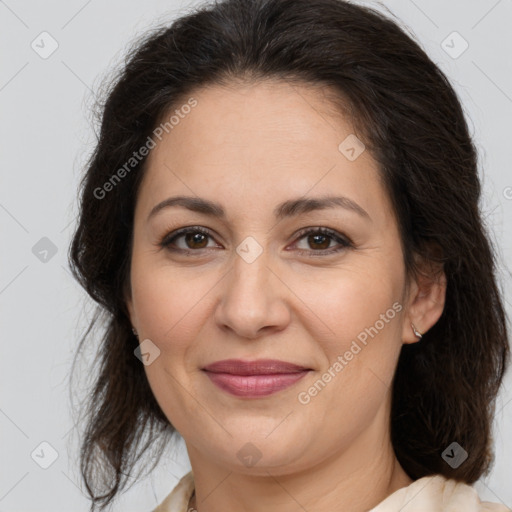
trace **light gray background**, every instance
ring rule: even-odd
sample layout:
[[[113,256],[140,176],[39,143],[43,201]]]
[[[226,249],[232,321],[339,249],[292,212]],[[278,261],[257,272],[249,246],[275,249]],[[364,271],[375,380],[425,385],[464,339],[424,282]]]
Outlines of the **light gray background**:
[[[2,326],[0,421],[0,512],[87,511],[88,506],[79,477],[77,443],[70,408],[68,379],[72,357],[92,306],[70,275],[66,255],[76,218],[76,189],[83,164],[94,144],[89,108],[103,76],[120,62],[127,44],[148,27],[184,13],[191,4],[158,0],[109,0],[54,0],[45,2],[10,0],[0,2],[0,38],[2,46],[2,63],[0,71],[1,155],[0,219],[2,230],[2,259],[0,267],[0,307]],[[512,34],[512,2],[508,0],[445,1],[395,0],[384,2],[399,19],[409,26],[432,59],[447,73],[464,104],[480,154],[484,188],[483,213],[499,251],[501,286],[505,289],[509,319],[512,315],[510,277],[503,264],[512,261],[512,235],[507,220],[512,220],[512,192],[510,122],[512,111]],[[482,498],[512,505],[512,379],[509,372],[498,401],[495,429],[496,462],[491,475],[475,485]],[[190,466],[182,443],[165,455],[165,460],[149,478],[140,481],[118,501],[114,509],[129,512],[149,511],[163,499]],[[31,48],[32,40],[42,46],[39,35],[46,30],[58,44],[57,50],[45,60]],[[48,253],[46,263],[35,256],[32,248],[45,236],[56,246],[57,254]],[[30,456],[42,463],[51,461],[51,450],[39,444],[47,441],[59,455],[49,469],[42,469]],[[451,33],[457,31],[470,46],[459,57],[453,58],[465,42]],[[46,52],[50,47],[50,39],[45,39]]]

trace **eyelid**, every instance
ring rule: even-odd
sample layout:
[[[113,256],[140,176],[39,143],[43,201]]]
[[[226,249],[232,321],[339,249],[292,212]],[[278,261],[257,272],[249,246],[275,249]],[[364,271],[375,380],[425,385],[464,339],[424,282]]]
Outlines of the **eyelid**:
[[[297,249],[298,254],[303,255],[305,254],[319,256],[332,254],[340,252],[344,249],[353,248],[354,245],[351,239],[343,233],[341,233],[334,229],[322,226],[310,226],[301,229],[293,235],[295,242],[293,242],[294,245],[308,234],[322,234],[327,236],[339,244],[340,248],[334,248],[319,250],[309,250]],[[163,237],[159,243],[161,247],[175,253],[188,254],[213,249],[208,247],[197,249],[192,249],[170,248],[170,245],[177,239],[189,233],[194,233],[199,232],[215,240],[211,229],[200,226],[186,226],[170,232]]]
[[[300,230],[293,235],[294,238],[302,238],[308,234],[319,233],[327,235],[336,240],[337,239],[339,243],[344,243],[348,245],[353,245],[352,240],[346,235],[332,228],[321,226],[309,226]],[[314,252],[320,252],[319,250]]]
[[[174,240],[191,232],[194,233],[199,232],[214,239],[212,232],[210,229],[199,226],[185,226],[185,227],[174,230],[168,233],[162,238],[158,244],[162,247],[172,251],[169,247]],[[184,251],[191,251],[196,252],[200,250],[188,249],[175,249],[175,252]]]

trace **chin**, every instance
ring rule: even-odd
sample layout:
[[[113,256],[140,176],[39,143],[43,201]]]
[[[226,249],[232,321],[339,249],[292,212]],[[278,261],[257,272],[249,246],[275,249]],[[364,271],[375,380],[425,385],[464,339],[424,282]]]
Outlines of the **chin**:
[[[261,434],[237,436],[232,439],[230,449],[227,453],[223,450],[223,458],[227,457],[226,463],[238,472],[249,474],[255,474],[268,475],[267,471],[273,474],[286,474],[296,471],[298,462],[304,451],[299,449],[301,442],[290,433],[283,429],[279,434],[275,433],[268,434],[273,431],[265,428]],[[274,429],[276,424],[274,421]]]

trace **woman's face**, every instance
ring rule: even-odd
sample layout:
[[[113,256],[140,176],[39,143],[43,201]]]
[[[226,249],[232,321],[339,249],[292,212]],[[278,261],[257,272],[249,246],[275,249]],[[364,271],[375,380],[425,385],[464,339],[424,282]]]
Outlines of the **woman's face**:
[[[197,91],[193,108],[177,108],[180,114],[151,152],[136,204],[129,310],[148,362],[144,367],[152,390],[165,415],[185,439],[189,451],[230,470],[256,474],[272,467],[274,474],[284,474],[316,465],[337,453],[359,445],[354,461],[363,460],[365,452],[377,449],[387,437],[392,379],[402,343],[415,341],[408,316],[410,303],[406,303],[404,266],[398,230],[389,199],[379,179],[377,164],[353,136],[353,129],[316,89],[307,86],[293,87],[282,81],[230,87],[213,86]],[[308,371],[271,377],[253,376],[216,375],[203,369],[208,365],[226,359],[249,361],[271,359],[296,364]],[[179,195],[216,204],[216,208],[186,208],[184,202],[166,206],[161,203]],[[206,230],[206,235],[194,229],[171,240],[178,229],[193,226]],[[324,201],[328,196],[345,198],[318,208],[312,200]],[[288,371],[282,368],[270,368],[271,373]],[[228,371],[241,373],[237,366]],[[332,234],[317,232],[320,227]]]

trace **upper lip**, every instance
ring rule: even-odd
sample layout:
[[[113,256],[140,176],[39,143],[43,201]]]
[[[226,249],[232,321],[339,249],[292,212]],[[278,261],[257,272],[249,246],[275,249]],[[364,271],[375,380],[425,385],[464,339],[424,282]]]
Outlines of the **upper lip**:
[[[228,359],[212,363],[202,368],[203,370],[216,373],[227,373],[237,375],[253,375],[276,374],[281,374],[294,373],[311,369],[303,366],[279,360],[263,359],[250,361],[237,359]]]

